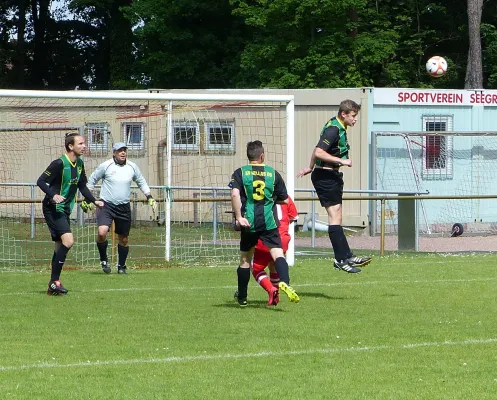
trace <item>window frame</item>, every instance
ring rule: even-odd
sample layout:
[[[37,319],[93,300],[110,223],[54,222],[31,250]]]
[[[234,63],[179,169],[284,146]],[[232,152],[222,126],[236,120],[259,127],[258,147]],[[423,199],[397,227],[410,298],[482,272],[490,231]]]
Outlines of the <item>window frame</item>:
[[[453,179],[453,137],[446,135],[423,135],[422,145],[422,178],[426,180],[449,180]],[[423,115],[422,120],[423,127],[423,132],[436,132],[440,131],[445,132],[453,131],[453,115]],[[444,150],[440,149],[440,154],[445,151],[445,166],[436,168],[428,168],[428,153],[427,149],[429,145],[430,136],[439,137],[444,140]],[[428,123],[445,123],[445,130],[428,130]]]
[[[197,152],[200,148],[200,128],[199,124],[195,121],[173,121],[172,132],[172,150],[179,151],[192,151]],[[176,137],[176,128],[194,129],[195,131],[193,136],[195,139],[195,143],[189,144],[178,143],[175,141]]]
[[[109,124],[105,122],[86,122],[85,125],[85,132],[87,139],[87,143],[89,150],[98,151],[106,151],[108,148],[109,132],[110,134],[109,128]],[[93,136],[94,130],[98,130],[103,129],[102,136],[103,134],[103,143],[95,143]]]
[[[141,122],[122,122],[121,126],[123,141],[127,146],[129,151],[135,151],[144,150],[145,146],[145,123]],[[127,126],[140,126],[140,138],[139,142],[129,142],[127,135]]]
[[[235,122],[215,122],[205,121],[204,124],[205,146],[205,151],[223,151],[234,152],[236,148],[236,135]],[[231,132],[230,142],[221,144],[215,143],[211,143],[210,136],[210,128],[230,128]]]

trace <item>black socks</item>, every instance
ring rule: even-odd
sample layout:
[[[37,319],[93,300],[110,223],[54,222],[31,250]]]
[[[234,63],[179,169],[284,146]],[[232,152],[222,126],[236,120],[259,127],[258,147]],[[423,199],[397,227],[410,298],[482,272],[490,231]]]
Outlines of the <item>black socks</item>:
[[[69,248],[68,248],[62,244],[61,244],[58,249],[54,254],[54,257],[52,257],[52,268],[51,279],[52,281],[59,280],[60,276]]]
[[[283,257],[278,257],[275,261],[275,265],[277,273],[279,274],[280,280],[280,281],[284,282],[288,285],[290,285],[289,269],[288,264],[285,258]]]
[[[129,247],[122,246],[118,244],[118,267],[123,267],[126,265],[126,261],[129,251]]]
[[[335,257],[337,261],[341,262],[348,258],[352,256],[348,242],[342,227],[341,225],[328,225],[328,231],[329,237],[334,251]]]
[[[97,247],[99,252],[100,260],[101,261],[107,261],[107,253],[108,241],[106,240],[103,242],[96,242]]]
[[[248,284],[251,276],[250,268],[242,268],[239,266],[237,270],[238,282],[238,299],[246,299],[247,297]]]

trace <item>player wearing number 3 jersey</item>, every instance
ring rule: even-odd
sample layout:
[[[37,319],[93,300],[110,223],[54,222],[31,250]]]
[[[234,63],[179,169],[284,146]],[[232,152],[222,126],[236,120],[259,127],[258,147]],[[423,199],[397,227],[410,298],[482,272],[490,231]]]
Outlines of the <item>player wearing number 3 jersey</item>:
[[[247,143],[247,156],[249,164],[237,169],[233,174],[229,185],[231,189],[231,200],[235,218],[241,229],[240,250],[240,263],[237,271],[238,279],[238,291],[236,297],[241,306],[247,305],[247,289],[250,278],[250,266],[255,246],[259,239],[269,248],[271,256],[274,261],[281,280],[279,288],[286,293],[291,301],[298,302],[298,296],[289,285],[289,276],[288,265],[285,259],[278,230],[279,225],[276,208],[276,203],[286,203],[288,196],[285,184],[280,174],[273,168],[264,164],[264,149],[262,144],[259,140]],[[278,289],[274,288],[269,293],[269,305],[276,305],[278,301]]]
[[[262,165],[250,165],[244,166],[237,170],[235,179],[242,182],[246,192],[242,197],[242,204],[244,204],[244,215],[251,225],[248,229],[252,232],[261,232],[278,228],[277,217],[275,213],[274,198],[283,201],[288,197],[285,185],[279,173],[269,166],[261,164]]]

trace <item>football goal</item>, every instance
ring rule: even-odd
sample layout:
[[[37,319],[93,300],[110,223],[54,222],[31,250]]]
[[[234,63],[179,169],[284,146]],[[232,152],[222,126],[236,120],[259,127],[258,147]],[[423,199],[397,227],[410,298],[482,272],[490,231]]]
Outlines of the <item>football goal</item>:
[[[290,195],[294,192],[294,101],[291,95],[250,94],[230,92],[214,93],[192,93],[152,91],[123,92],[119,91],[94,92],[90,91],[26,91],[0,90],[0,268],[44,267],[49,265],[53,249],[41,210],[42,192],[34,183],[51,161],[64,153],[63,143],[65,132],[78,132],[86,138],[86,151],[83,157],[88,176],[102,161],[112,158],[112,143],[125,142],[128,147],[128,158],[139,166],[160,205],[158,216],[154,219],[142,193],[135,187],[131,193],[133,224],[129,239],[130,246],[129,267],[143,267],[161,265],[212,265],[236,263],[238,259],[239,233],[234,230],[228,184],[233,171],[246,163],[246,143],[260,139],[264,144],[267,163],[279,171],[284,178]],[[66,265],[80,267],[98,267],[98,253],[95,246],[96,234],[95,213],[84,214],[79,207],[75,207],[71,216],[75,243]],[[294,254],[292,245],[287,255],[289,263],[293,264]]]
[[[373,176],[374,174],[375,189],[380,190],[417,193],[426,191],[435,196],[462,196],[466,197],[488,195],[494,195],[497,182],[495,171],[497,164],[497,132],[465,132],[449,131],[445,121],[437,121],[427,125],[428,129],[424,132],[373,132],[375,155]],[[470,198],[461,199],[418,200],[419,233],[446,235],[451,235],[454,224],[462,224],[466,233],[472,232],[480,234],[497,232],[497,204],[494,199]],[[387,201],[386,224],[388,232],[395,233],[398,228],[398,214],[397,201]],[[376,210],[376,226],[379,226],[379,210]]]

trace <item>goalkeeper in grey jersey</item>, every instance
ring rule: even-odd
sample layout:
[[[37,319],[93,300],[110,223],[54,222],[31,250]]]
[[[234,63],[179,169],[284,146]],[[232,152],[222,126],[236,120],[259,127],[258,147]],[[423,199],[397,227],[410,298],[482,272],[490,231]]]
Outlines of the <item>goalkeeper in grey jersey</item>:
[[[128,239],[131,223],[130,197],[132,180],[136,183],[147,198],[155,216],[157,211],[157,204],[151,195],[149,186],[136,164],[127,159],[127,147],[125,143],[115,143],[113,147],[113,158],[100,164],[89,178],[87,186],[92,190],[100,179],[102,183],[100,194],[100,198],[104,203],[103,209],[97,210],[97,222],[98,226],[97,247],[99,252],[102,270],[107,274],[111,272],[107,256],[107,249],[108,245],[107,234],[113,221],[115,225],[115,231],[118,236],[118,260],[117,271],[121,274],[126,274],[126,260],[129,252]],[[82,201],[81,207],[85,212],[91,209],[93,205]]]

